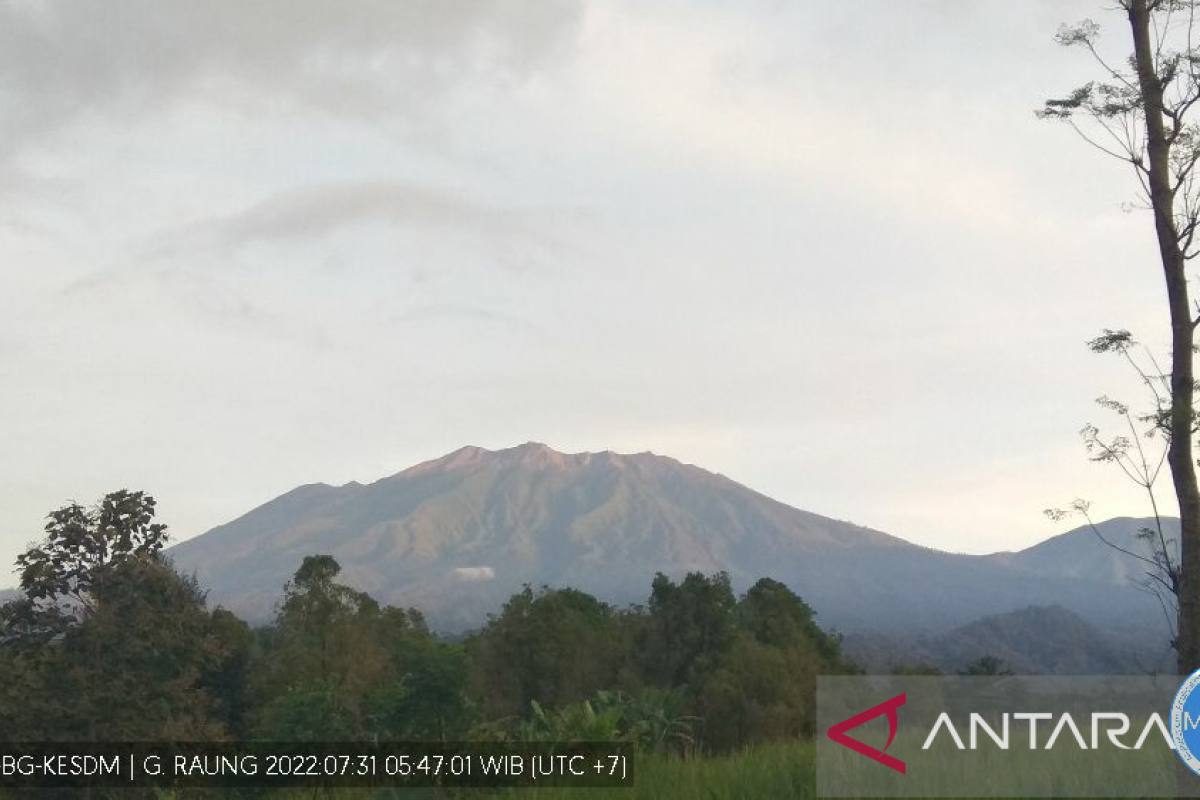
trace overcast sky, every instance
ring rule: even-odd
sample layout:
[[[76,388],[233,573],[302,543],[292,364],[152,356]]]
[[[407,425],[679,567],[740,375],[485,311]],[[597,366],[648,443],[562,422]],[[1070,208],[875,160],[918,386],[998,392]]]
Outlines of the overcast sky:
[[[1053,44],[1057,24],[1093,15],[1119,51],[1126,32],[1100,2],[915,0],[866,2],[535,0],[281,0],[5,2],[0,5],[0,564],[40,536],[45,513],[71,499],[87,503],[123,486],[152,492],[177,539],[198,534],[304,482],[370,481],[470,443],[495,449],[536,439],[561,450],[655,451],[720,472],[784,502],[942,548],[978,553],[1025,546],[1061,530],[1039,512],[1085,495],[1101,517],[1147,513],[1146,503],[1108,467],[1087,463],[1076,431],[1105,417],[1094,397],[1137,393],[1119,363],[1087,352],[1085,342],[1105,327],[1128,327],[1152,343],[1166,340],[1163,295],[1148,217],[1121,209],[1134,195],[1133,176],[1032,111],[1043,100],[1096,75],[1083,54]]]

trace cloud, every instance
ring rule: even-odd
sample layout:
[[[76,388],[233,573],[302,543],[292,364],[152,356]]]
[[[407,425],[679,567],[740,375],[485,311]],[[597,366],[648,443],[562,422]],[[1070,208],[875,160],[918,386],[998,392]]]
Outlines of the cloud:
[[[549,245],[544,236],[535,234],[524,222],[521,212],[498,209],[445,191],[399,181],[348,181],[305,186],[282,191],[239,211],[153,236],[142,254],[158,260],[182,255],[192,260],[199,252],[226,258],[245,247],[258,244],[294,244],[331,237],[346,229],[377,224],[387,230],[410,229],[423,235],[461,237],[489,253],[506,266],[523,267],[535,262]]]
[[[478,306],[443,304],[432,304],[413,308],[395,315],[389,321],[397,324],[429,322],[473,322],[497,326],[516,331],[537,333],[541,330],[537,325],[522,317]]]
[[[169,318],[176,332],[185,320],[215,326],[222,336],[291,342],[313,351],[322,351],[334,346],[334,341],[318,320],[280,313],[219,276],[186,270],[154,267],[143,269],[110,269],[95,271],[68,283],[56,293],[70,313],[86,314],[96,307],[122,314],[127,320],[158,321]],[[0,362],[4,357],[3,343],[0,343]],[[114,325],[101,326],[101,335]]]
[[[657,163],[682,162],[742,181],[787,184],[797,193],[819,191],[827,203],[853,208],[864,217],[869,210],[926,233],[950,222],[976,233],[1056,233],[1040,197],[1036,168],[1014,174],[1009,154],[1029,160],[1038,152],[1030,146],[1054,134],[1031,114],[1045,78],[1032,88],[1023,72],[1014,75],[1012,60],[959,59],[952,75],[946,53],[936,46],[917,47],[897,57],[896,44],[874,53],[860,43],[868,37],[889,38],[897,24],[911,34],[924,23],[944,37],[947,29],[961,32],[965,41],[976,41],[998,17],[964,13],[947,22],[943,3],[918,4],[891,23],[844,30],[845,42],[830,35],[866,12],[799,4],[777,14],[746,14],[744,8],[713,3],[682,16],[676,7],[643,4],[634,14],[621,4],[596,4],[585,25],[577,70],[581,96],[589,102],[575,113],[626,146],[645,150]],[[1004,92],[972,92],[971,81],[1004,86]],[[1017,108],[1009,107],[1014,90],[1029,89]],[[845,58],[850,43],[862,57]],[[963,135],[964,120],[972,125],[972,135]],[[879,80],[883,61],[890,79]]]
[[[25,340],[5,338],[0,337],[0,365],[4,365],[12,362],[28,354],[31,350],[30,345]]]
[[[479,566],[477,567],[462,567],[453,569],[452,574],[457,580],[465,582],[479,582],[492,580],[495,576],[494,568],[487,566]]]
[[[127,122],[197,96],[220,103],[241,103],[258,111],[268,105],[317,107],[339,115],[371,115],[426,103],[461,80],[517,81],[571,39],[581,11],[578,0],[500,0],[483,4],[465,0],[359,0],[348,4],[311,0],[219,0],[193,4],[182,0],[0,0],[0,109],[0,128],[10,152],[16,143],[29,143],[78,119],[118,113]]]

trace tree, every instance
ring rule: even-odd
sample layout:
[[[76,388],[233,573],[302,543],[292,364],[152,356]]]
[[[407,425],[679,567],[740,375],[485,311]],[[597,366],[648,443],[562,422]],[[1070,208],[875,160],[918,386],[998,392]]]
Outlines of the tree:
[[[819,670],[819,661],[797,646],[779,647],[765,644],[744,632],[739,632],[699,689],[697,707],[703,717],[702,734],[705,745],[717,751],[726,751],[758,742],[811,735],[816,727],[813,691]]]
[[[246,739],[248,732],[248,711],[252,700],[247,694],[247,683],[254,638],[253,632],[245,622],[228,610],[218,607],[212,611],[208,635],[212,637],[224,656],[202,674],[199,685],[211,703],[212,713],[218,717],[233,739]]]
[[[470,644],[473,664],[473,682],[493,715],[502,716],[528,713],[534,700],[548,707],[562,707],[585,700],[600,689],[611,688],[616,679],[620,651],[616,646],[616,619],[612,608],[586,593],[572,589],[543,589],[537,593],[527,585],[523,591],[512,596],[501,611]]]
[[[306,557],[285,589],[275,626],[251,667],[250,689],[262,705],[257,714],[256,732],[286,740],[335,740],[341,738],[382,739],[396,737],[402,720],[401,706],[406,697],[403,676],[396,662],[394,640],[419,623],[421,634],[426,634],[420,615],[390,608],[383,609],[367,594],[335,581],[342,568],[331,555],[315,555]]]
[[[703,738],[707,745],[720,751],[761,741],[812,734],[815,728],[814,686],[818,675],[845,673],[850,668],[843,662],[839,639],[828,634],[816,624],[812,609],[784,584],[766,577],[756,582],[739,601],[736,608],[737,631],[699,690],[698,710],[703,713]]]
[[[1091,461],[1116,465],[1128,480],[1145,493],[1152,513],[1153,525],[1132,530],[1133,541],[1123,541],[1102,531],[1092,518],[1090,502],[1076,498],[1067,509],[1052,508],[1044,511],[1051,520],[1059,521],[1069,516],[1081,516],[1098,541],[1138,563],[1144,574],[1137,586],[1156,598],[1161,607],[1169,634],[1170,648],[1178,649],[1178,620],[1181,571],[1178,539],[1168,534],[1158,500],[1159,481],[1169,450],[1170,378],[1162,370],[1150,349],[1139,345],[1127,330],[1107,330],[1087,344],[1094,353],[1118,353],[1139,378],[1147,393],[1151,408],[1143,413],[1135,413],[1128,404],[1105,396],[1097,397],[1096,404],[1118,417],[1120,433],[1106,433],[1090,422],[1080,432]]]
[[[652,684],[665,687],[682,686],[698,687],[732,644],[736,628],[736,600],[732,591],[728,574],[720,572],[710,577],[696,572],[687,574],[678,586],[662,573],[657,573],[653,581],[649,606],[649,622],[645,629],[642,653],[647,677]]]
[[[148,561],[156,558],[167,540],[167,526],[154,522],[156,501],[146,493],[121,490],[107,495],[91,508],[71,503],[49,514],[44,541],[17,557],[22,597],[9,605],[4,617],[4,639],[55,636],[96,611],[95,594],[120,565],[132,561]]]
[[[1130,165],[1139,182],[1145,207],[1151,213],[1158,247],[1158,260],[1166,283],[1171,345],[1168,394],[1164,418],[1168,462],[1181,519],[1177,646],[1178,670],[1186,674],[1200,668],[1200,494],[1194,452],[1195,418],[1194,337],[1199,318],[1189,295],[1188,264],[1200,251],[1196,235],[1200,222],[1200,185],[1196,180],[1196,167],[1200,159],[1200,130],[1190,114],[1200,98],[1200,52],[1192,38],[1197,8],[1194,0],[1116,0],[1128,23],[1133,51],[1127,66],[1107,61],[1095,46],[1100,27],[1090,20],[1060,29],[1057,39],[1062,45],[1083,47],[1090,52],[1104,73],[1103,80],[1089,82],[1063,98],[1047,100],[1039,116],[1068,122],[1091,146]]]
[[[235,649],[235,641],[226,634],[225,621],[215,622],[194,579],[181,576],[168,564],[156,560],[128,561],[104,569],[108,573],[93,593],[94,612],[54,645],[54,673],[50,685],[68,704],[56,722],[59,735],[91,741],[210,740],[223,738],[228,732],[217,704],[205,687],[206,680],[224,669]]]
[[[284,588],[284,600],[279,610],[276,624],[282,657],[287,664],[292,681],[341,682],[353,679],[352,674],[378,671],[387,654],[366,628],[369,620],[380,613],[379,604],[367,594],[336,582],[341,566],[329,555],[306,556],[292,579]]]
[[[426,634],[409,638],[399,659],[404,694],[396,708],[400,722],[392,727],[399,731],[399,739],[415,741],[450,741],[461,735],[471,727],[476,713],[476,705],[467,693],[469,665],[463,645],[438,641]]]
[[[466,693],[467,667],[461,646],[438,642],[431,636],[419,611],[380,605],[368,595],[336,581],[342,568],[331,555],[306,556],[292,580],[286,584],[274,628],[260,632],[260,644],[248,671],[249,694],[259,702],[251,725],[256,734],[284,740],[448,740],[469,728],[475,709]]]
[[[112,492],[90,509],[73,503],[50,514],[45,539],[19,556],[22,597],[0,608],[0,704],[7,735],[46,740],[69,739],[92,741],[219,738],[226,733],[226,721],[205,684],[216,682],[237,649],[237,627],[219,613],[211,616],[195,580],[180,575],[159,554],[167,538],[166,526],[154,522],[155,500],[141,492]]]
[[[825,632],[816,624],[814,610],[784,584],[769,578],[763,578],[756,582],[739,602],[737,610],[740,626],[764,644],[780,647],[804,645],[812,649],[824,671],[835,671],[843,668],[840,639]]]

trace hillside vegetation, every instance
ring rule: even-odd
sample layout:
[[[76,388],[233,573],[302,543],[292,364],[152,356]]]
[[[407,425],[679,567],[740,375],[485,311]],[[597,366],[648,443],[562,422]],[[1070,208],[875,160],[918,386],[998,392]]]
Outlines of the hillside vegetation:
[[[388,606],[340,581],[340,565],[329,555],[309,555],[282,589],[283,600],[272,624],[254,629],[224,609],[209,609],[202,590],[161,556],[166,528],[154,522],[154,500],[139,493],[117,492],[90,509],[72,505],[53,513],[46,540],[20,557],[23,596],[0,607],[0,710],[6,739],[36,741],[276,740],[281,741],[629,741],[646,754],[726,753],[760,742],[798,739],[813,733],[816,675],[852,672],[837,638],[820,629],[804,600],[778,581],[762,578],[738,597],[725,574],[690,573],[679,582],[660,574],[650,583],[646,606],[619,610],[577,589],[526,588],[511,597],[480,631],[453,643],[432,636],[419,610]]]

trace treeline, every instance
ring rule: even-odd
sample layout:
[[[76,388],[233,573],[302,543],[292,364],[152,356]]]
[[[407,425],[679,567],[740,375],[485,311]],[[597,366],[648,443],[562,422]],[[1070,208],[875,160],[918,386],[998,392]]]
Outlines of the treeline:
[[[0,608],[0,737],[25,741],[282,740],[633,740],[645,749],[715,753],[762,741],[812,734],[816,675],[855,671],[842,657],[838,639],[820,630],[809,607],[784,585],[765,578],[737,598],[726,575],[689,574],[678,584],[660,573],[653,581],[646,607],[617,609],[575,589],[524,588],[480,631],[455,643],[435,638],[417,610],[381,606],[368,595],[338,583],[339,564],[329,555],[308,556],[285,588],[274,625],[254,630],[225,609],[209,610],[196,580],[179,574],[162,555],[167,529],[154,521],[155,501],[143,493],[116,492],[91,508],[73,504],[50,514],[45,540],[19,557],[22,597]]]

